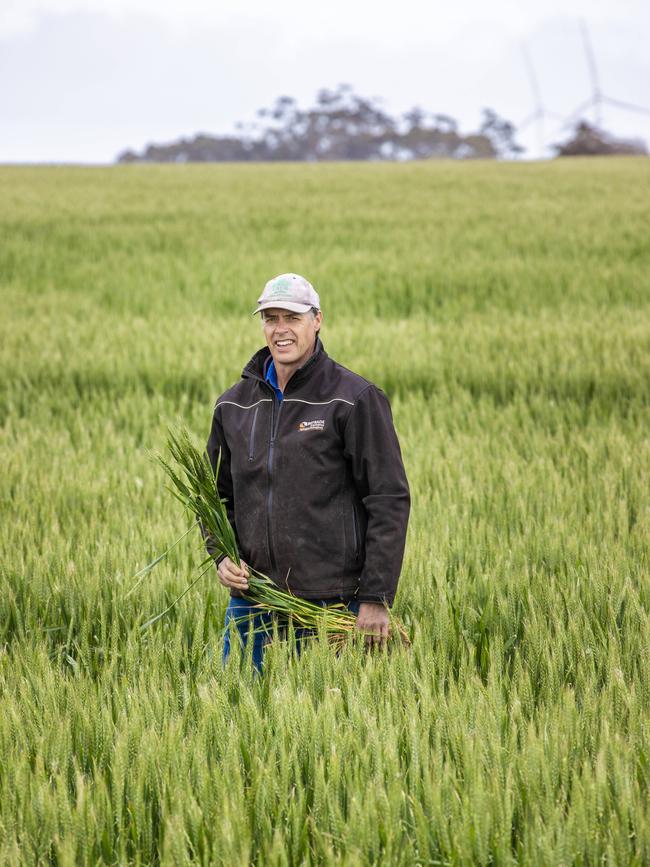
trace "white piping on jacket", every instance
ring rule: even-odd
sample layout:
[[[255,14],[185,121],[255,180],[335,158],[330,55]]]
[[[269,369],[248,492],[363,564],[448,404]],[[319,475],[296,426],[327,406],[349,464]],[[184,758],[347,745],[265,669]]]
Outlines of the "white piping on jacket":
[[[257,406],[263,402],[272,402],[272,398],[267,398],[265,399],[259,399],[256,403],[246,406],[237,403],[232,401],[221,401],[216,404],[215,409],[219,406],[225,404],[233,405],[243,409],[248,409],[253,408]]]
[[[350,406],[354,406],[354,402],[341,398],[337,397],[325,402],[314,402],[301,399],[293,398],[283,398],[287,402],[298,402],[311,405],[327,405],[333,402],[338,401],[346,403],[350,405]]]
[[[323,402],[314,402],[296,398],[283,398],[283,402],[298,402],[309,405],[320,406],[327,405],[337,401],[345,403],[351,406],[354,406],[354,402],[339,397]],[[265,399],[261,399],[251,405],[245,406],[232,401],[221,401],[216,404],[215,408],[221,405],[226,404],[233,405],[243,409],[248,409],[253,408],[264,402],[272,402],[272,399],[267,398]]]

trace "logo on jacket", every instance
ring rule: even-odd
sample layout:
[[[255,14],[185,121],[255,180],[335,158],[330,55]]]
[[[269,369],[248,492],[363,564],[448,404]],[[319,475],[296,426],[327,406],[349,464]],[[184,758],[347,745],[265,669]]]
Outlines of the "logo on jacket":
[[[315,420],[303,421],[299,423],[298,430],[301,431],[311,431],[316,430],[321,431],[324,429],[325,421],[324,419]]]

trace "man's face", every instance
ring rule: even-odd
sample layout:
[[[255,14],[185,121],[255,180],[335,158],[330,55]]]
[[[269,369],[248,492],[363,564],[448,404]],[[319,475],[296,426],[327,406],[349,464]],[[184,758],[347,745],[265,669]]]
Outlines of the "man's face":
[[[318,330],[322,320],[322,315],[320,311],[314,316],[311,311],[303,314],[277,308],[270,308],[262,312],[264,333],[275,364],[290,365],[300,367],[311,355]]]

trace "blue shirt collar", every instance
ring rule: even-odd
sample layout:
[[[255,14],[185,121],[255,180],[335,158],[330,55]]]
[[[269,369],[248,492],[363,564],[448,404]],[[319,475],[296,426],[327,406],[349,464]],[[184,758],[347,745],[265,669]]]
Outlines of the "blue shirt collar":
[[[278,384],[276,371],[273,359],[271,357],[265,372],[265,381],[271,385],[279,401],[282,401],[283,397],[283,393]]]

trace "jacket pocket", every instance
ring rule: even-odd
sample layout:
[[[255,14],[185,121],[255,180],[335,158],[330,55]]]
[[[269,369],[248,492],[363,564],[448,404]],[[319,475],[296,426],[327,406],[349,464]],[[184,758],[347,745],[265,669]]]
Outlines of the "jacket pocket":
[[[356,508],[353,504],[352,511],[353,549],[355,562],[358,561],[360,555],[361,545],[358,516],[357,513]]]
[[[250,432],[249,440],[249,444],[248,461],[252,462],[254,458],[255,432],[259,408],[259,406],[255,408]]]

